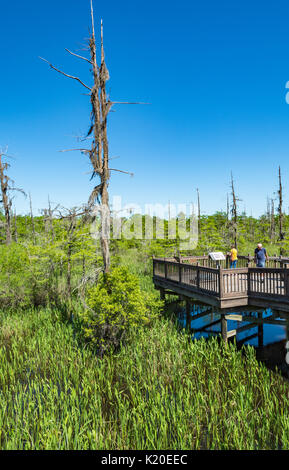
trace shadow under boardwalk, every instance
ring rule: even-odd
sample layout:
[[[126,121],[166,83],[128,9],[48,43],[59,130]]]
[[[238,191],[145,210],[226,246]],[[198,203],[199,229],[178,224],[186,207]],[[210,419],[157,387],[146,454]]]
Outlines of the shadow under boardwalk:
[[[232,309],[225,312],[200,302],[195,301],[190,303],[178,302],[173,302],[166,307],[171,311],[177,314],[179,325],[183,328],[188,328],[192,331],[194,340],[203,337],[208,338],[213,335],[220,335],[227,341],[236,341],[237,348],[241,349],[243,345],[248,344],[252,346],[256,349],[256,357],[272,370],[278,369],[284,377],[289,378],[289,368],[286,358],[287,349],[289,349],[288,332],[289,316],[287,312],[280,312],[279,310],[267,309],[256,309],[253,305],[245,309]],[[225,330],[226,336],[224,338],[224,327],[222,324],[225,320],[226,326]]]

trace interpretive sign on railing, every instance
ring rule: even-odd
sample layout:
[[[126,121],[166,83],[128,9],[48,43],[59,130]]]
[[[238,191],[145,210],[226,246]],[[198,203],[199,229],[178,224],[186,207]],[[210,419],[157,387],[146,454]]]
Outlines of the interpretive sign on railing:
[[[217,261],[226,260],[226,259],[225,255],[221,252],[210,252],[209,254],[210,258],[214,261]]]

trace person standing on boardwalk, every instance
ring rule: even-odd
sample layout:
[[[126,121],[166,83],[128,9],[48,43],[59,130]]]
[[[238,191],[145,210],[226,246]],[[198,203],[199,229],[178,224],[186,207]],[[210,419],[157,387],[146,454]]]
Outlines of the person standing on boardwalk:
[[[228,256],[230,256],[230,269],[235,268],[236,268],[237,262],[237,250],[234,245],[231,245],[231,249],[229,253],[228,252]]]
[[[265,248],[263,248],[261,243],[258,243],[257,246],[256,250],[255,248],[254,260],[256,264],[256,267],[260,267],[264,269],[266,260],[268,260],[268,255]]]

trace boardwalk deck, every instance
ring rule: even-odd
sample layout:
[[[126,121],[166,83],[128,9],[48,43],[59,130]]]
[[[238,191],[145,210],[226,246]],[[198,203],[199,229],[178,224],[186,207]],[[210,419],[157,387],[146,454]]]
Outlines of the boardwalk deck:
[[[189,257],[177,260],[173,258],[153,258],[153,279],[155,286],[163,292],[167,292],[198,300],[221,309],[229,309],[233,307],[252,306],[276,308],[289,313],[289,278],[288,259],[273,258],[272,262],[282,267],[271,267],[262,268],[250,267],[250,261],[246,261],[249,266],[235,269],[209,267],[205,265],[206,256],[197,258]],[[203,266],[198,265],[201,259]]]

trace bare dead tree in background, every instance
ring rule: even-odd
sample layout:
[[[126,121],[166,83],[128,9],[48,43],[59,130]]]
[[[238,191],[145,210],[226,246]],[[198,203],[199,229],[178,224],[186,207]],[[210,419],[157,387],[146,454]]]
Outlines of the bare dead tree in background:
[[[5,152],[0,150],[0,179],[2,199],[0,201],[3,205],[5,219],[6,237],[6,244],[10,244],[12,240],[11,225],[11,221],[12,213],[11,215],[12,199],[10,196],[10,191],[18,191],[22,193],[22,194],[26,196],[25,192],[22,189],[14,187],[14,181],[8,176],[7,171],[10,166],[7,162],[3,161],[3,158],[8,156]]]
[[[198,233],[200,236],[200,228],[201,216],[200,201],[200,197],[199,190],[197,187],[197,196],[198,212]]]
[[[79,235],[76,230],[79,221],[79,227],[83,227],[88,213],[87,207],[75,207],[71,209],[61,207],[58,211],[58,219],[63,221],[63,225],[65,228],[65,238],[64,249],[67,256],[66,292],[67,296],[70,299],[72,292],[71,278],[72,272],[73,260],[72,256],[75,245],[80,239],[81,237],[85,237],[85,235]],[[92,278],[94,283],[97,281],[98,273],[89,273],[88,278],[86,278],[85,256],[83,252],[82,259],[82,275],[81,284],[73,290],[79,290],[82,296],[81,288],[88,282],[92,282]]]
[[[229,199],[229,195],[227,192],[226,199],[226,210],[225,215],[224,232],[224,237],[228,246],[230,243],[230,206]]]
[[[237,204],[240,200],[236,195],[235,190],[233,176],[232,171],[231,174],[231,191],[232,201],[231,210],[232,220],[233,236],[234,244],[237,249],[237,222],[238,212],[238,208]]]
[[[30,211],[31,222],[32,230],[32,236],[33,244],[35,244],[35,227],[33,214],[32,203],[31,193],[29,191],[29,195]]]
[[[17,223],[17,219],[16,208],[14,211],[14,217],[13,215],[14,223],[14,239],[17,244],[18,241],[18,234]]]
[[[53,217],[54,213],[57,212],[58,208],[59,208],[59,204],[58,204],[53,208],[52,209],[51,204],[49,196],[48,197],[48,208],[42,209],[41,212],[43,216],[45,231],[47,233],[50,231],[52,242],[54,241],[54,236]]]
[[[267,202],[266,217],[270,224],[271,212],[271,204],[269,196],[267,194]]]
[[[65,216],[59,209],[59,214],[60,218],[64,221],[66,228],[66,233],[67,239],[65,245],[66,249],[65,249],[67,256],[67,266],[66,285],[66,289],[67,297],[70,298],[71,296],[71,284],[72,262],[72,253],[74,244],[76,240],[75,235],[75,231],[77,223],[77,214],[78,210],[75,208],[71,209],[67,209],[63,208],[66,212]]]
[[[53,212],[58,209],[58,205],[53,209],[51,208],[51,204],[49,196],[48,197],[48,218],[50,226],[50,230],[52,239],[52,242],[54,242],[54,236],[53,219]]]
[[[9,178],[6,172],[9,166],[8,162],[3,162],[2,156],[4,154],[0,153],[0,177],[1,187],[2,199],[1,201],[3,205],[4,213],[6,224],[6,244],[10,244],[12,240],[11,233],[11,207],[12,203],[8,196],[9,182]]]
[[[110,216],[108,187],[111,171],[117,171],[123,173],[132,174],[128,172],[113,168],[109,168],[109,153],[107,133],[107,117],[113,105],[117,103],[124,104],[141,104],[139,103],[121,102],[111,101],[107,95],[106,84],[109,79],[109,74],[106,66],[103,42],[103,27],[101,21],[100,65],[98,65],[97,59],[93,7],[91,0],[91,16],[92,30],[89,39],[89,59],[66,49],[68,53],[78,58],[87,62],[91,67],[93,82],[93,86],[88,86],[78,77],[65,73],[44,59],[41,59],[48,63],[50,67],[59,73],[80,83],[89,93],[91,105],[91,125],[87,137],[92,136],[92,144],[90,149],[73,149],[78,150],[89,157],[92,168],[92,174],[91,179],[97,176],[99,178],[99,182],[94,188],[89,198],[89,204],[92,208],[97,201],[99,205],[101,225],[100,232],[100,242],[104,268],[104,272],[108,272],[110,265],[110,251],[109,247],[110,231]]]
[[[284,239],[284,234],[285,236],[283,229],[283,191],[281,173],[281,169],[279,165],[278,178],[279,176],[279,182],[278,197],[279,203],[278,207],[279,223],[279,241],[285,240]],[[280,253],[281,255],[282,248],[280,248]]]

